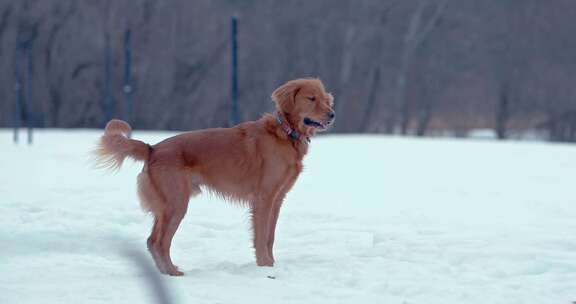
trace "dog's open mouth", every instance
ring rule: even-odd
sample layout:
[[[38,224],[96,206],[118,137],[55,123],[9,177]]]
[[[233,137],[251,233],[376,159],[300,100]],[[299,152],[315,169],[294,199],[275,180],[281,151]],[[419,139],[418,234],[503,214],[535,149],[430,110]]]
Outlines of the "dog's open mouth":
[[[325,124],[307,117],[305,118],[304,119],[304,124],[310,126],[314,127],[321,130],[326,130],[327,128],[327,124]]]

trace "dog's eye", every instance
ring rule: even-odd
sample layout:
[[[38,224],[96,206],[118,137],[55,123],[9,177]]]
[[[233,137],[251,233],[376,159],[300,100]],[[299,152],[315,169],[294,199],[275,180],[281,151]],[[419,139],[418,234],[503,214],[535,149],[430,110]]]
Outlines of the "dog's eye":
[[[312,97],[306,97],[311,101],[315,101],[316,99],[316,97],[314,96],[310,96]]]

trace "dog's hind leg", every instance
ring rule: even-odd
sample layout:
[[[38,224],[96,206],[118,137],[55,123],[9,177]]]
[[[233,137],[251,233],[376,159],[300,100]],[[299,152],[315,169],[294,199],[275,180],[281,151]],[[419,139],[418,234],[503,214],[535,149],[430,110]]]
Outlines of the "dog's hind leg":
[[[147,240],[147,247],[156,265],[160,272],[165,273],[167,272],[167,268],[164,264],[160,256],[159,243],[160,237],[163,233],[162,230],[165,229],[165,223],[166,219],[164,215],[164,211],[167,206],[162,195],[158,191],[149,174],[148,167],[146,166],[143,172],[138,175],[138,193],[141,205],[144,210],[152,213],[154,217],[154,222],[151,233]]]
[[[177,276],[184,275],[173,263],[171,259],[170,251],[173,238],[179,226],[187,211],[190,195],[199,193],[200,189],[197,185],[192,183],[190,173],[184,170],[173,168],[160,168],[150,172],[157,183],[158,188],[165,200],[165,208],[163,208],[159,223],[163,224],[159,227],[155,247],[154,249],[158,255],[162,266],[161,271],[167,274]]]
[[[161,229],[165,229],[165,222],[164,224],[165,218],[160,214],[154,214],[154,224],[150,235],[147,240],[147,247],[158,269],[162,273],[167,273],[167,267],[163,261],[161,255],[159,248],[159,240],[162,233]]]
[[[171,259],[170,251],[173,238],[186,212],[186,208],[182,209],[179,207],[169,212],[168,215],[168,220],[166,224],[165,230],[162,236],[160,245],[161,257],[164,262],[166,266],[166,273],[170,275],[177,276],[183,275],[183,272],[179,271],[177,266],[174,265]],[[184,202],[180,201],[179,204]]]

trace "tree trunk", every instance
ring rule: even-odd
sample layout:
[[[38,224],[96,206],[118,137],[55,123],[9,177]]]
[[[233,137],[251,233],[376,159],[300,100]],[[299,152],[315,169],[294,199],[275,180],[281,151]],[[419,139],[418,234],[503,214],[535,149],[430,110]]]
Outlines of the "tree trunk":
[[[396,81],[396,96],[395,105],[399,112],[400,120],[401,134],[407,134],[411,115],[411,111],[410,107],[405,99],[405,94],[409,68],[417,51],[431,32],[436,27],[437,22],[444,11],[448,0],[437,3],[433,12],[426,23],[422,25],[422,20],[425,14],[428,1],[422,0],[418,5],[411,18],[409,27],[404,38],[404,51],[403,51],[398,74]]]
[[[497,106],[496,113],[496,130],[497,138],[501,140],[508,138],[507,127],[508,121],[510,117],[510,111],[509,88],[509,84],[504,84],[501,89]]]
[[[421,137],[425,135],[431,118],[432,106],[432,102],[430,101],[426,101],[423,106],[423,107],[419,113],[419,117],[418,122],[416,134],[417,136]]]
[[[372,75],[372,84],[370,87],[370,92],[368,98],[368,102],[366,106],[361,125],[360,132],[370,132],[370,123],[372,119],[374,111],[374,108],[376,97],[380,82],[380,67],[376,67]]]

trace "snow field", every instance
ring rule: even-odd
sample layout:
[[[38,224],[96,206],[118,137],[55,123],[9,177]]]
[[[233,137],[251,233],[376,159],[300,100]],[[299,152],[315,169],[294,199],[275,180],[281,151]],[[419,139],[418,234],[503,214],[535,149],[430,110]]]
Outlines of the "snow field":
[[[172,259],[187,275],[181,278],[164,278],[179,303],[532,303],[572,303],[576,298],[576,146],[556,144],[402,138],[378,136],[324,136],[313,139],[303,174],[288,196],[279,220],[275,253],[277,263],[274,268],[256,268],[251,247],[247,211],[204,194],[191,200],[188,213],[175,238]],[[152,219],[140,210],[134,184],[142,164],[129,162],[115,175],[92,169],[89,154],[101,132],[93,130],[38,130],[34,146],[12,145],[10,130],[0,130],[0,303],[150,303],[151,290],[144,284],[142,271],[120,252],[126,247],[144,250]],[[154,143],[172,134],[165,132],[136,132],[133,137]]]

